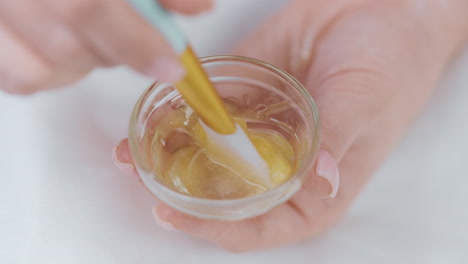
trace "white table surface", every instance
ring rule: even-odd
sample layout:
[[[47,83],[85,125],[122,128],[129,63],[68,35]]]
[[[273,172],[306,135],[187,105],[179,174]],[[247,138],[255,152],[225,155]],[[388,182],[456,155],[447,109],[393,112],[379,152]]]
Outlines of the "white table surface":
[[[61,263],[204,263],[331,263],[468,263],[468,159],[468,49],[454,64],[429,107],[411,128],[401,144],[378,173],[341,224],[327,234],[309,241],[274,250],[237,255],[229,253],[207,242],[191,238],[180,232],[170,232],[159,227],[153,222],[150,209],[154,202],[136,180],[120,173],[113,167],[110,154],[113,146],[126,135],[126,128],[132,106],[149,81],[123,68],[97,71],[79,83],[60,91],[23,98],[0,94],[0,209],[0,263]],[[284,2],[280,0],[239,1],[219,0],[215,13],[194,19],[180,21],[201,55],[219,54],[228,50],[243,33]],[[423,182],[418,188],[414,188],[417,181]]]

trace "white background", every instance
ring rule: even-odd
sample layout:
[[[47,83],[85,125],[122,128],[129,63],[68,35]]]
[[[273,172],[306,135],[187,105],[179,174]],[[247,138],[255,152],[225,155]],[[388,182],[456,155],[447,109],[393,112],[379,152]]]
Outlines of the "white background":
[[[158,227],[152,220],[150,209],[154,202],[136,180],[120,173],[113,167],[110,154],[113,146],[126,135],[126,128],[132,106],[149,81],[123,68],[104,71],[96,71],[83,81],[64,90],[23,98],[0,95],[0,263],[144,263],[298,263],[468,263],[468,170],[467,166],[468,148],[468,49],[454,64],[429,107],[411,128],[401,144],[374,178],[342,223],[329,233],[309,241],[274,250],[237,255],[226,252],[204,241],[193,239],[179,232],[171,232]],[[219,1],[215,13],[195,19],[181,20],[182,24],[200,55],[219,54],[225,52],[249,29],[285,1],[278,0],[248,1],[225,1]]]

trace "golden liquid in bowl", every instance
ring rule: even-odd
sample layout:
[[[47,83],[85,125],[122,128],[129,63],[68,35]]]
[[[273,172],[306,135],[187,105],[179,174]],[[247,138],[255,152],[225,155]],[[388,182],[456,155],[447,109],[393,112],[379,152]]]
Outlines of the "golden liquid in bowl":
[[[241,174],[242,169],[236,166],[228,166],[222,163],[216,154],[217,149],[213,149],[196,113],[185,105],[180,105],[175,108],[168,107],[156,120],[155,124],[147,130],[145,137],[151,145],[148,155],[154,167],[154,174],[159,176],[162,181],[171,188],[181,193],[194,197],[209,199],[238,199],[258,194],[266,191],[270,188],[248,181],[249,177]],[[264,159],[268,166],[273,184],[270,189],[275,187],[287,181],[295,172],[295,154],[293,145],[297,144],[294,132],[286,125],[262,115],[255,114],[248,111],[230,111],[234,119],[245,131],[260,155]],[[228,109],[237,108],[232,102],[227,104]],[[242,167],[242,162],[237,165]]]

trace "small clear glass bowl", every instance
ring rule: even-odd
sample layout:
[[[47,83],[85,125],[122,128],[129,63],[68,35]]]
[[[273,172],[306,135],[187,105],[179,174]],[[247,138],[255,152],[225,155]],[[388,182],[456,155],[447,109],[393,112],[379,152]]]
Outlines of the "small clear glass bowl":
[[[129,140],[130,148],[137,170],[147,189],[163,202],[180,211],[200,218],[222,220],[237,220],[257,216],[286,201],[300,189],[303,181],[307,176],[312,168],[319,147],[320,135],[319,116],[315,103],[310,95],[300,82],[286,72],[270,64],[251,58],[236,56],[212,56],[199,59],[202,65],[207,72],[221,97],[226,100],[236,100],[241,103],[262,109],[270,104],[286,102],[292,107],[275,115],[274,118],[286,123],[296,133],[295,156],[295,172],[289,180],[279,186],[260,194],[244,198],[228,200],[217,200],[192,197],[178,192],[166,184],[162,177],[154,172],[148,154],[151,143],[144,139],[145,131],[151,126],[156,129],[154,122],[150,123],[149,117],[156,111],[163,111],[164,105],[174,103],[175,99],[180,97],[173,84],[155,82],[144,92],[134,107],[129,126]]]

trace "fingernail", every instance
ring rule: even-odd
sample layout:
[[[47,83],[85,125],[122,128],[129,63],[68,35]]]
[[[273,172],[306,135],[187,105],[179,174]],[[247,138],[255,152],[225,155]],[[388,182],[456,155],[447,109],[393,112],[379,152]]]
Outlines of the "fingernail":
[[[331,190],[327,198],[333,198],[336,196],[339,186],[339,170],[336,162],[329,152],[321,148],[318,153],[317,158],[316,174],[321,177],[328,181],[331,187]]]
[[[160,57],[152,64],[146,69],[142,73],[147,76],[154,79],[165,82],[177,82],[183,78],[185,74],[185,70],[183,66],[176,60],[168,57]]]
[[[112,159],[115,165],[118,169],[124,173],[133,175],[135,174],[135,170],[134,166],[130,163],[125,162],[123,157],[119,157],[119,152],[117,151],[119,146],[118,144],[113,150],[112,153]]]
[[[156,223],[160,226],[170,231],[178,231],[178,229],[171,223],[169,221],[163,220],[164,214],[164,212],[159,212],[159,207],[157,206],[152,209],[152,211],[153,217]]]

